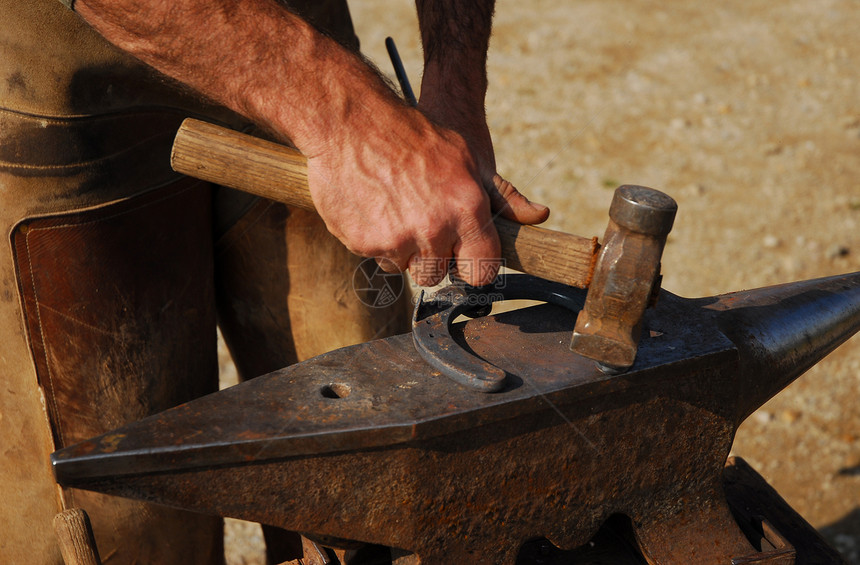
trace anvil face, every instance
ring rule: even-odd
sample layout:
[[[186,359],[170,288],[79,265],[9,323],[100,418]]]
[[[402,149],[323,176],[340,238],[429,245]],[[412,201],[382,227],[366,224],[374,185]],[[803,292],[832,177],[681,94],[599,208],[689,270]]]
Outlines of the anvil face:
[[[736,428],[747,415],[860,328],[860,274],[688,301],[665,292],[647,319],[635,366],[623,375],[607,376],[567,348],[576,314],[547,304],[458,324],[457,342],[508,373],[508,387],[491,395],[464,388],[425,364],[406,335],[342,349],[186,404],[54,454],[55,473],[61,484],[282,526],[289,529],[383,544],[415,552],[423,563],[467,563],[512,563],[523,541],[543,536],[568,549],[586,542],[604,520],[618,512],[631,517],[641,549],[657,563],[717,562],[755,552],[731,519],[721,491],[721,474]],[[664,540],[681,531],[689,544],[669,548]],[[689,532],[706,532],[706,543]]]

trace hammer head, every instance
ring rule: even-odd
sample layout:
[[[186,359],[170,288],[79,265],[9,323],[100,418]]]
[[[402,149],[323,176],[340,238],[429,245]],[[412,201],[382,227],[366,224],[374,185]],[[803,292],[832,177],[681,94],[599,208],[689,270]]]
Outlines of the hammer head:
[[[659,191],[641,186],[624,185],[616,190],[609,212],[610,220],[584,306],[577,319],[571,345],[574,352],[597,361],[599,367],[608,372],[620,372],[632,366],[636,356],[643,315],[659,285],[661,256],[668,234],[672,227],[678,206],[671,197]]]

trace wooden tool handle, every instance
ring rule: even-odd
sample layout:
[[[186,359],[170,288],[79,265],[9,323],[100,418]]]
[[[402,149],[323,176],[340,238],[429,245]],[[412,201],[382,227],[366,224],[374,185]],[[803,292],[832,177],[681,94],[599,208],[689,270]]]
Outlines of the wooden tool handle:
[[[171,165],[177,172],[308,210],[315,210],[308,186],[307,173],[307,159],[295,149],[194,119],[186,119],[177,133],[171,156]],[[585,289],[590,284],[599,247],[597,240],[531,226],[520,225],[501,218],[495,218],[494,223],[501,239],[502,257],[507,267],[546,279]]]
[[[58,539],[62,556],[66,565],[101,565],[100,559],[94,539],[88,516],[82,509],[75,508],[66,510],[57,514],[52,522]]]

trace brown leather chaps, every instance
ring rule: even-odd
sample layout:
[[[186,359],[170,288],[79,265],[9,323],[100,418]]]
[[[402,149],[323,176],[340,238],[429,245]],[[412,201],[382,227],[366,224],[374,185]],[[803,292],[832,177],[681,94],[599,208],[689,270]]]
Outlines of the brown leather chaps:
[[[110,46],[56,0],[1,0],[0,93],[0,224],[4,229],[0,265],[0,563],[57,564],[62,562],[50,523],[62,507],[83,507],[91,517],[104,563],[209,564],[223,562],[221,519],[86,492],[60,489],[53,480],[49,460],[50,452],[217,389],[216,322],[220,324],[243,378],[253,377],[330,349],[406,330],[402,302],[385,309],[365,307],[351,289],[352,276],[359,261],[330,236],[318,217],[178,176],[169,169],[169,149],[180,120],[191,115],[234,127],[245,127],[243,119],[206,103]],[[356,43],[342,2],[311,2],[316,24],[326,26],[325,14],[334,14],[345,43]]]

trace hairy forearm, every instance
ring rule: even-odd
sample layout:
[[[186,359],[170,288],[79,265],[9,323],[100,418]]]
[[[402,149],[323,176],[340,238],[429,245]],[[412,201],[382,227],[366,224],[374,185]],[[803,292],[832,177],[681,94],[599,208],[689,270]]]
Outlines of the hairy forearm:
[[[359,128],[375,114],[384,113],[398,102],[387,87],[360,58],[318,32],[302,19],[273,0],[154,0],[144,3],[121,0],[77,0],[77,11],[109,40],[161,71],[189,85],[208,97],[291,139],[306,154],[313,156],[338,139],[347,123]],[[360,108],[356,103],[356,92],[362,93]]]
[[[427,86],[434,89],[461,107],[464,112],[469,112],[482,119],[484,115],[484,102],[487,86],[486,59],[490,36],[495,0],[416,0],[425,61],[424,80],[422,87]]]
[[[481,181],[491,200],[493,210],[509,219],[523,223],[540,223],[547,218],[548,208],[530,203],[516,191],[513,185],[497,174],[494,148],[486,119],[485,98],[488,85],[486,59],[490,39],[495,0],[416,0],[425,61],[419,104],[419,108],[435,122],[458,132],[466,141],[477,165]]]
[[[508,199],[516,203],[516,192],[484,191],[495,169],[489,135],[483,117],[483,99],[486,88],[485,58],[493,2],[421,1],[423,27],[429,42],[424,78],[452,88],[432,89],[443,97],[429,97],[420,110],[406,106],[361,58],[323,35],[276,0],[76,0],[77,11],[109,40],[157,69],[290,140],[308,157],[308,183],[315,205],[330,231],[357,255],[385,257],[400,269],[410,268],[420,284],[436,285],[445,272],[423,272],[422,264],[445,265],[451,256],[463,267],[475,260],[498,257],[498,239],[490,217],[490,197],[497,209],[506,208]],[[458,103],[448,105],[457,115],[478,118],[475,127],[460,128],[464,120],[447,120],[427,107],[444,108],[450,92]],[[463,275],[473,285],[490,283],[492,272]],[[435,35],[426,27],[439,27]]]

